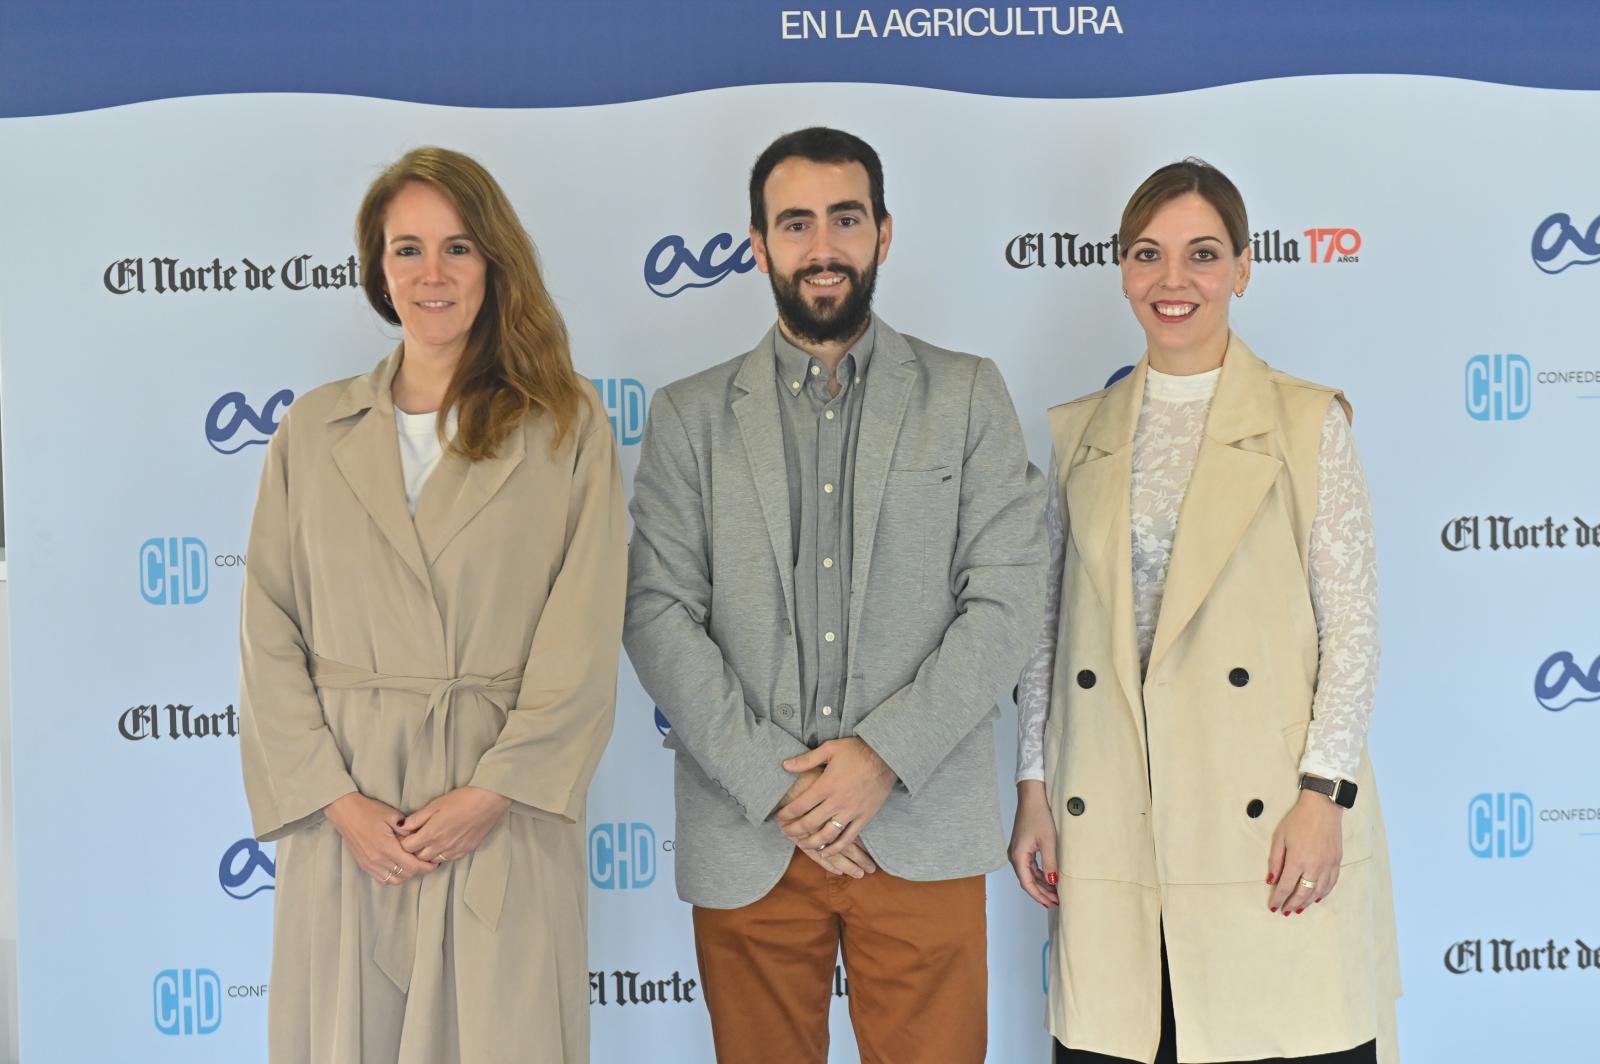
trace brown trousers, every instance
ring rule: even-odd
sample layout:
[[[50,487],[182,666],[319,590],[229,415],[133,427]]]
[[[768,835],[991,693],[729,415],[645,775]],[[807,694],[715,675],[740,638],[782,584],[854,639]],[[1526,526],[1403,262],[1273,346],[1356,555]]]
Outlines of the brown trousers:
[[[763,899],[732,910],[693,908],[697,954],[719,1064],[827,1064],[829,1038],[828,1017],[836,960],[842,948],[851,1019],[863,1064],[983,1064],[987,1040],[987,956],[984,876],[932,882],[906,881],[880,869],[860,880],[832,875],[797,851],[782,879]]]

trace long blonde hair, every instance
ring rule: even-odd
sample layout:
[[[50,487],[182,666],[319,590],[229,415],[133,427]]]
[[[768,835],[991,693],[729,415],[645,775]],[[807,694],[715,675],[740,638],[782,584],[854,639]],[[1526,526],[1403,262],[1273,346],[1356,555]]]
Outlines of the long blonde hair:
[[[533,244],[497,181],[477,162],[465,154],[437,147],[421,147],[404,154],[371,185],[357,214],[356,235],[364,268],[362,283],[370,306],[388,322],[399,326],[399,316],[388,302],[383,271],[384,221],[391,200],[408,183],[421,180],[439,189],[452,203],[488,264],[484,301],[471,328],[466,347],[446,391],[439,413],[441,430],[448,412],[455,409],[459,424],[450,448],[472,461],[492,457],[525,416],[537,408],[549,414],[556,424],[551,447],[558,447],[574,426],[582,400],[584,383],[573,368],[566,327],[544,283]]]

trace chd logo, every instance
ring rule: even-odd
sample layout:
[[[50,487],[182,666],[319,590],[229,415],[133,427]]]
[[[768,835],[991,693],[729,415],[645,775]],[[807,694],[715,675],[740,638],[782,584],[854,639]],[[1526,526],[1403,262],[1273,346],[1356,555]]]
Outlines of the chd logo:
[[[156,1029],[166,1035],[206,1035],[215,1032],[221,1024],[222,985],[216,973],[209,969],[166,969],[156,975],[153,984],[153,1013]]]
[[[1498,792],[1477,794],[1468,803],[1468,840],[1471,853],[1480,858],[1518,858],[1529,854],[1533,844],[1534,809],[1529,796],[1521,793]]]
[[[1583,232],[1578,232],[1569,214],[1555,213],[1543,220],[1535,230],[1532,238],[1531,251],[1534,263],[1540,270],[1549,274],[1557,274],[1572,266],[1592,264],[1600,261],[1600,217],[1596,217]],[[1573,249],[1568,260],[1556,266],[1552,266],[1569,247]]]
[[[656,834],[649,825],[637,822],[599,824],[589,833],[589,859],[591,880],[597,888],[609,890],[624,890],[648,887],[656,878]]]
[[[594,378],[591,382],[596,389],[605,408],[619,446],[637,445],[641,440],[645,422],[647,405],[645,391],[640,381],[629,378]]]
[[[263,852],[254,838],[246,838],[237,841],[226,850],[219,865],[219,883],[224,892],[235,899],[244,900],[262,892],[275,889],[275,862]]]
[[[744,274],[756,267],[748,238],[735,247],[732,234],[722,233],[710,238],[697,256],[689,250],[683,237],[674,234],[664,237],[647,252],[643,270],[645,283],[653,293],[664,298],[670,298],[690,288],[704,288],[717,284],[731,274]],[[687,280],[677,284],[677,278],[684,268],[697,280]]]
[[[1543,661],[1535,676],[1534,691],[1538,702],[1549,711],[1560,712],[1577,703],[1600,701],[1600,655],[1594,660],[1586,671],[1579,667],[1572,653],[1561,650]]]
[[[208,591],[208,557],[205,545],[200,539],[192,537],[159,537],[146,540],[140,547],[140,590],[145,601],[153,605],[190,605],[204,600]]]
[[[214,402],[206,415],[205,433],[208,444],[219,453],[226,455],[234,454],[253,444],[264,444],[277,428],[280,418],[280,411],[292,403],[295,397],[290,389],[282,389],[269,397],[258,412],[250,406],[243,392],[228,392]],[[224,446],[232,442],[246,423],[254,432],[235,446]]]
[[[1465,408],[1471,418],[1481,421],[1519,420],[1527,416],[1531,407],[1531,391],[1532,373],[1529,361],[1519,354],[1479,354],[1467,360],[1465,372]]]

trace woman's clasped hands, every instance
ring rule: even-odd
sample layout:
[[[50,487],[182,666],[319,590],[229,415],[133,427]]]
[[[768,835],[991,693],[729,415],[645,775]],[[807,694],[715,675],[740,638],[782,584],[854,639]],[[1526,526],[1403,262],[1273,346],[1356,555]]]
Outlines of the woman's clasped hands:
[[[382,885],[397,885],[435,870],[446,861],[458,859],[474,851],[510,808],[510,798],[482,788],[467,786],[452,790],[408,815],[382,802],[352,791],[326,806],[326,814],[362,870]]]

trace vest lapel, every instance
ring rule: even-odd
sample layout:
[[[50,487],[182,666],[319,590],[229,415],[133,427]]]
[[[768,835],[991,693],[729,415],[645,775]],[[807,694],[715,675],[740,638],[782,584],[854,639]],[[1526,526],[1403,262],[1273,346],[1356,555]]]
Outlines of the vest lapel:
[[[1146,375],[1144,360],[1131,373],[1106,391],[1081,438],[1088,455],[1077,465],[1065,471],[1068,531],[1096,593],[1111,617],[1113,666],[1129,706],[1133,709],[1139,733],[1143,735],[1141,680],[1134,629],[1131,550],[1130,485],[1134,433]],[[1056,455],[1064,465],[1073,461],[1074,455]],[[1073,618],[1063,618],[1065,624],[1075,623]]]
[[[1153,670],[1195,616],[1283,468],[1278,458],[1238,446],[1241,442],[1273,431],[1276,423],[1269,406],[1267,368],[1237,337],[1230,340],[1193,473],[1180,512],[1147,674]]]

